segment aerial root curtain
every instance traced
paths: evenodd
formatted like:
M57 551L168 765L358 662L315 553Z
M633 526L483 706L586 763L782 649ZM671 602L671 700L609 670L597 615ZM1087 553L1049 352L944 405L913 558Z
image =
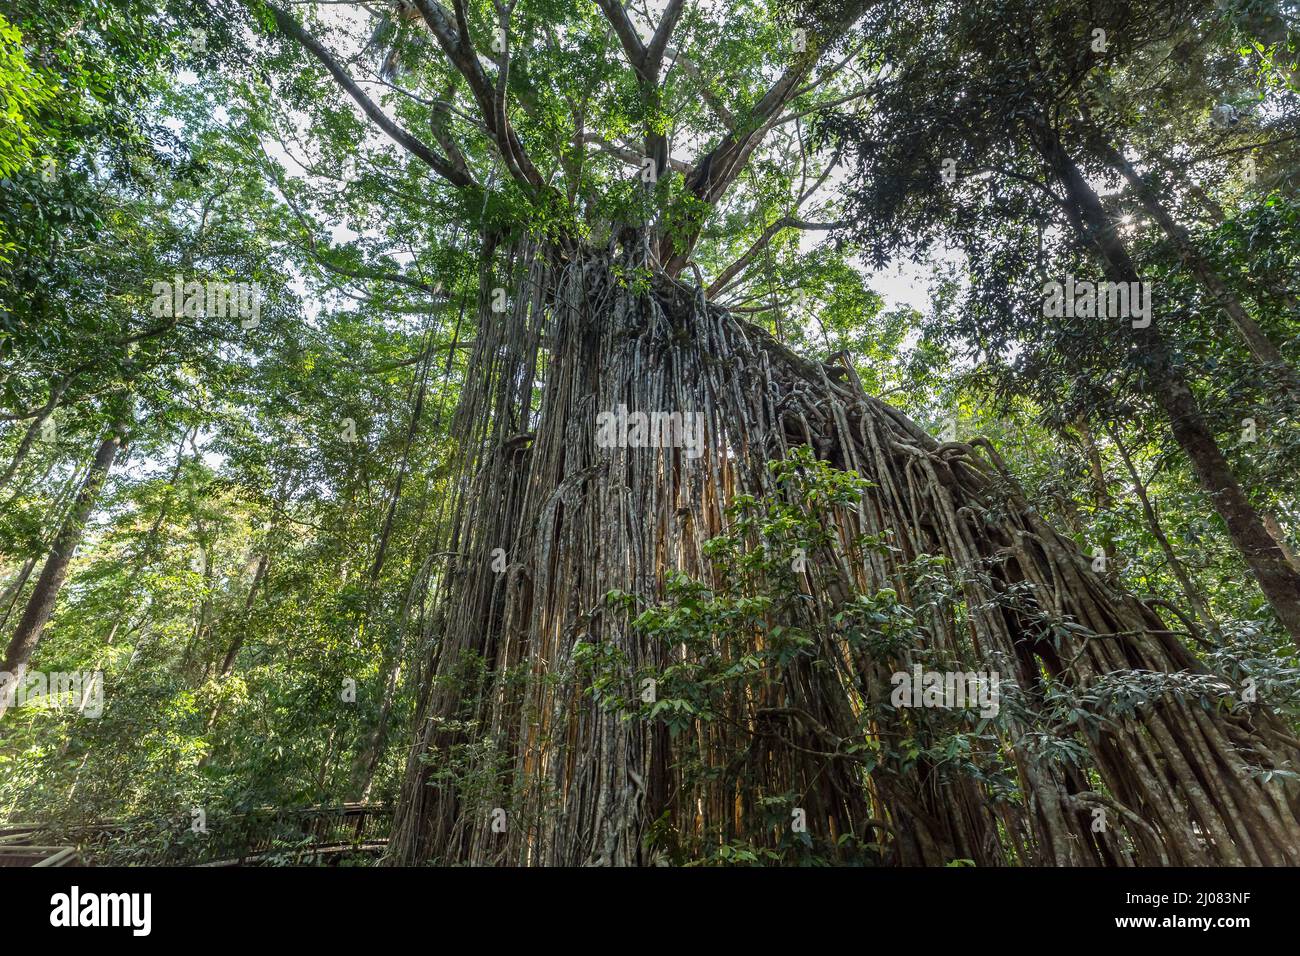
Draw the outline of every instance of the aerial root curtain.
M461 456L436 624L390 851L390 861L530 865L646 864L667 861L651 830L661 820L681 836L776 847L782 836L763 820L762 800L775 793L796 793L810 832L832 846L845 835L878 845L886 863L940 865L952 861L1078 865L1300 864L1300 802L1289 776L1263 772L1296 768L1297 744L1263 708L1204 708L1196 695L1161 692L1089 733L1047 717L1052 690L1084 693L1112 672L1187 673L1215 682L1150 607L1108 585L1074 543L1056 533L1026 501L987 442L936 442L905 416L863 392L851 370L807 361L687 286L645 269L645 249L563 251L524 242L482 265L478 336L454 426ZM658 601L671 571L711 581L704 543L728 529L727 508L740 494L763 499L783 494L768 464L802 445L837 468L854 470L870 483L860 502L831 510L832 542L808 554L799 621L817 639L816 653L795 659L761 701L737 695L724 719L696 724L689 737L715 773L686 777L678 759L682 743L657 722L618 714L593 701L573 661L579 641L617 649L631 673L662 670L683 652L647 639L604 599L613 589ZM866 767L844 742L926 735L916 713L888 708L891 674L911 669L908 656L880 660L840 640L831 616L855 595L894 589L905 604L912 596L906 565L925 555L944 556L961 604L919 614L926 648L974 669L996 670L1017 696L981 756L1004 763L1019 793L996 792L990 781L932 761ZM678 448L603 448L597 443L597 415L623 406L632 411L702 413L704 453ZM493 312L490 291L498 283L513 290L508 312ZM1074 759L1061 759L1045 742L1074 741ZM879 536L889 547L862 551L861 536ZM1220 705L1235 691L1219 679Z

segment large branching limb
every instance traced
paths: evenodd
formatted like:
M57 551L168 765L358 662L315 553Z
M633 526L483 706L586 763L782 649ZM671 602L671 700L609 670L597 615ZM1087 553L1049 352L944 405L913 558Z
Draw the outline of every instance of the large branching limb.
M852 49L842 58L802 87L795 93L795 97L801 96L823 86L840 73L859 55L865 50L870 41L869 37Z
M750 111L744 124L726 135L694 165L695 172L687 179L687 188L707 207L713 207L729 189L743 169L749 156L779 119L783 110L800 92L805 79L819 61L819 45L810 39L807 49L797 53L789 66ZM703 226L702 220L684 238L665 240L660 256L670 277L679 274L689 258ZM828 27L831 35L821 38L823 46L851 27L874 0L851 0L843 5L835 22Z
M381 85L412 101L446 116L454 116L464 121L486 135L492 135L488 127L475 116L457 107L454 101L454 85L443 98L433 99L420 96L411 91L389 81L378 77L368 77L366 81Z
M740 273L746 270L756 257L764 251L776 235L784 229L791 228L810 231L815 230L826 231L841 227L844 223L840 221L830 222L811 222L800 219L792 215L787 215L779 218L765 228L760 235L741 257L736 260L723 271L706 290L706 297L712 299L729 288Z
M870 95L872 89L868 87L859 89L829 101L817 103L804 109L795 111L784 115L773 122L773 126L780 126L790 122L799 120L813 113L830 109Z
M670 0L647 47L641 39L626 10L619 0L597 0L598 5L611 25L638 80L644 105L651 114L657 112L660 96L660 72L667 45L684 9L684 0ZM645 133L645 147L647 156L653 160L657 173L662 173L669 163L666 133L657 130L654 115L648 115Z
M744 161L765 135L780 109L794 97L796 85L811 67L815 54L805 53L777 80L752 110L746 128L733 131L726 136L695 165L697 172L688 185L698 198L711 205L724 194L743 168Z
M507 107L507 92L511 53L509 38L509 22L515 4L502 4L493 0L498 17L498 30L502 48L499 54L497 79L493 103L495 128L505 135L499 135L499 141L504 151L508 151L506 158L512 170L516 170L535 186L541 184L541 175L534 169L530 170L532 165L518 140L511 131ZM462 0L457 0L458 6Z
M291 16L277 5L268 2L266 6L271 12L279 29L301 46L321 63L344 91L356 101L366 115L392 139L431 168L434 172L455 186L464 187L476 185L468 172L437 152L386 115L379 107L361 88L329 51Z
M822 186L835 164L828 165L812 186L802 190L791 211L767 226L744 254L725 269L706 290L706 298L713 299L731 289L758 256L765 251L778 233L787 228L793 228L808 231L827 231L844 226L844 221L820 222L809 221L796 216L801 205Z
M438 144L454 166L463 170L469 176L473 175L468 161L459 145L452 136L450 123L453 116L460 119L491 138L491 133L485 125L475 117L457 108L454 101L454 83L450 84L446 95L440 99L431 99L420 96L381 77L375 77L371 81L390 89L402 96L431 110L430 128Z
M644 48L645 63L655 71L659 71L664 53L670 52L668 46L679 19L684 10L685 3L672 0L661 15L650 42ZM656 17L643 0L636 11L650 24L655 23Z
M619 0L596 0L598 5L611 25L621 45L630 64L641 77L644 67L647 50L625 9Z
M780 217L764 229L762 233L742 256L725 269L706 290L706 297L711 299L728 289L757 256L765 250L776 235L785 228L795 228L805 230L830 230L842 226L842 222L812 222L799 218L797 214L802 205L820 189L839 162L838 154L828 163L811 185L807 184L808 161L800 139L799 143L802 159L801 183L799 192L787 214Z
M657 114L662 96L661 70L666 48L684 9L685 0L670 0L646 50L641 72L644 76L646 103L652 114L647 117L646 152L654 161L657 174L661 173L671 164L667 134L663 131Z
M412 0L447 57L468 83L481 115L512 177L525 186L538 189L544 185L543 178L526 153L498 101L504 102L506 83L506 68L501 70L499 92L488 76L473 47L468 25L468 16L462 0L453 0L454 13L435 0Z
M645 53L645 69L657 80L667 45L685 7L685 0L670 0Z
M459 170L472 179L468 161L463 152L455 141L445 121L448 114L448 110L443 110L440 115L436 115L431 127L433 134L455 168Z

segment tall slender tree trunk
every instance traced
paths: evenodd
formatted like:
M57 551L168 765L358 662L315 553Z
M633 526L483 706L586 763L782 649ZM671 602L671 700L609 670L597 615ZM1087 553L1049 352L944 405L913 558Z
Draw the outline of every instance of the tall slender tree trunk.
M214 582L213 560L203 530L203 523L201 519L198 523L198 544L200 557L203 563L201 578L201 595L194 616L194 625L183 656L183 666L187 672L196 656L203 662L202 677L205 681L212 664L211 658L205 651L205 646L213 624L213 604ZM197 665L194 670L199 671Z
M195 430L188 427L182 434L177 449L175 462L167 484L167 490L154 521L144 539L144 544L136 552L131 573L122 587L123 600L130 607L135 586L148 564L162 546L160 531L169 514L176 486L184 464L184 447ZM125 632L128 636L144 623L143 618L138 625L132 621L137 612L131 611L125 618L119 617L113 621L105 643L111 645L125 624ZM132 666L139 659L141 648L138 644L133 653L128 666ZM205 574L208 570L208 561L205 553ZM205 585L210 584L210 579L205 581ZM144 614L143 606L139 613Z
M1173 547L1148 496L1147 489L1128 451L1118 436L1111 430L1111 437L1130 477L1135 493L1139 499L1147 525L1162 551L1170 568L1197 617L1216 638L1222 638L1218 622L1212 614L1203 593L1195 584Z
M360 800L364 801L369 798L375 774L385 751L384 745L387 738L392 711L402 665L401 647L398 652L381 666L380 707L375 726L358 755L357 764L358 781L356 791Z
M1148 327L1133 329L1134 343L1147 357L1147 391L1165 412L1176 441L1186 454L1201 487L1224 522L1231 540L1246 562L1277 617L1294 642L1300 647L1300 574L1289 564L1233 473L1158 327L1168 317L1153 318ZM1067 194L1071 223L1081 239L1101 256L1110 280L1129 283L1142 281L1128 250L1112 224L1108 222L1101 202L1057 136L1044 122L1033 131L1043 157Z
M61 528L70 504L84 480L82 469L79 465L65 483L45 513L43 527L48 528ZM2 599L3 611L0 615L0 634L7 629L10 617L29 579L38 559L38 555L32 555L26 559L16 576L6 588Z
M1300 573L1300 557L1291 547L1287 540L1285 532L1274 515L1265 513L1263 519L1265 525L1271 536L1276 542L1290 565Z
M0 633L7 629L8 619L17 600L28 581L38 559L34 556L30 556L23 562L7 584L0 598L0 605L3 605L3 610L0 614Z
M246 638L253 608L259 588L263 583L269 566L269 555L264 552L258 559L253 579L246 597L242 615L234 637L229 646L217 674L218 678L224 678L233 670L235 662Z
M269 565L269 554L264 551L259 557L252 582L246 597L242 614L236 626L236 632L214 678L221 683L232 672L239 653L246 639L251 623L252 612L259 589L263 584ZM211 732L217 723L223 710L224 698L219 698L211 711L204 732ZM200 767L206 767L210 762L215 752L215 747L205 755L200 762Z
M72 380L72 376L65 376L55 385L47 402L33 418L24 434L14 455L4 473L0 477L0 489L6 487L20 469L42 429L43 424L56 410L64 393Z
M1094 500L1099 508L1109 508L1113 503L1103 462L1091 428L1086 417L1081 415L1076 421L1076 428L1083 445L1087 459L1093 488Z
M1295 398L1300 399L1300 376L1286 360L1277 346L1247 311L1239 298L1232 293L1222 278L1193 242L1189 231L1175 220L1166 207L1118 149L1106 142L1104 152L1109 162L1127 181L1143 206L1178 250L1181 257L1213 302L1228 315L1255 361L1271 376L1275 376Z
M101 442L72 507L52 545L39 577L8 647L0 671L8 673L15 684L21 683L46 625L53 613L58 595L67 576L72 555L82 539L84 528L114 461L124 441L121 428L114 428ZM0 698L0 716L4 713L5 701Z

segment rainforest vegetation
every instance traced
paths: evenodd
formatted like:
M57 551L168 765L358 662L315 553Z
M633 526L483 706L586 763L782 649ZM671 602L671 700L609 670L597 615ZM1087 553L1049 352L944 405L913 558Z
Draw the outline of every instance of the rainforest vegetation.
M9 0L0 10L0 825L37 824L96 863L185 863L295 845L294 813L363 804L382 824L347 862L370 865L1300 865L1300 4L1287 0Z

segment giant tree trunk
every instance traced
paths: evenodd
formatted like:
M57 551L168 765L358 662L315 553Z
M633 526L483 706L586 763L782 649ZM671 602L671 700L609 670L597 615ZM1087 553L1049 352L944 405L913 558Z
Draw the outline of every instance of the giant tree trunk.
M939 444L902 414L863 392L850 373L802 359L756 328L705 302L699 290L646 271L644 246L620 254L527 249L513 282L482 282L477 347L454 425L463 458L437 635L420 695L414 742L391 842L390 861L573 865L661 863L667 832L686 842L724 841L778 849L784 836L763 814L771 799L794 792L811 836L832 849L843 835L880 844L884 862L937 865L959 858L982 864L1300 864L1300 825L1295 788L1278 777L1265 784L1252 767L1279 767L1300 755L1266 711L1235 706L1231 684L1207 674L1149 607L1110 588L1073 544L1044 523L985 442ZM809 553L796 612L767 624L805 628L815 653L792 660L760 698L729 697L728 711L674 738L658 723L597 706L573 660L579 641L617 650L630 675L682 661L688 651L651 640L604 598L612 589L659 601L673 571L719 585L703 543L730 530L726 507L742 495L782 496L769 464L799 445L871 482L861 502L829 509L830 542ZM856 744L913 737L923 749L931 732L923 714L889 707L890 676L924 657L1000 673L1009 705L995 744L977 743L988 760L1001 753L1022 799L1009 799L953 762L867 763ZM916 613L922 637L898 655L875 655L844 641L831 616L855 595L893 589L904 603L920 603L906 566L926 555L943 556L958 599ZM1091 734L1051 717L1050 692L1099 692L1111 674L1137 670L1200 680L1220 706L1204 710L1194 695L1163 691ZM595 416L623 405L634 411L701 412L706 423L703 455L693 459L680 448L598 448ZM508 313L493 314L488 293L495 283L519 289ZM1071 741L1081 755L1079 764L1046 757L1045 739ZM690 745L710 772L687 774L681 759ZM758 651L775 631L743 636ZM1092 827L1098 808L1109 815L1105 830ZM888 547L862 547L863 536L878 536Z

